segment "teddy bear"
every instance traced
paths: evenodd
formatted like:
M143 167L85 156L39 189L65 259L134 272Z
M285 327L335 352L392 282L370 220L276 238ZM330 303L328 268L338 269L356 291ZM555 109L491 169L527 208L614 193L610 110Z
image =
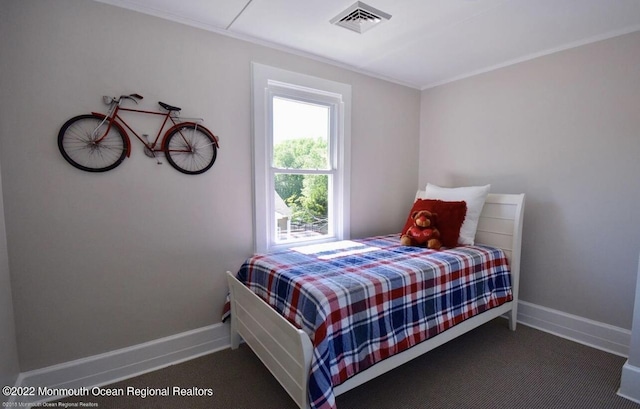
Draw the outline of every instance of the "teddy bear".
M440 231L436 228L437 214L425 210L420 210L411 214L411 218L413 219L413 224L401 238L401 244L407 246L419 246L426 247L430 249L439 250L442 245L439 239L440 237Z

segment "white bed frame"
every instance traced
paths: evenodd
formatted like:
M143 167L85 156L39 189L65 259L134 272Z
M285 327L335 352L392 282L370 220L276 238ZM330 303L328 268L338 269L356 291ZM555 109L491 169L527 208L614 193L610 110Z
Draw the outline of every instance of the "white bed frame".
M261 360L289 394L300 408L305 409L309 408L307 388L313 346L308 335L294 326L235 278L233 273L227 272L231 298L231 349L237 349L242 338ZM490 245L504 250L510 262L512 283L513 301L507 303L466 320L442 333L385 360L352 377L334 388L334 394L337 396L366 382L419 356L495 318L507 314L510 329L515 331L516 326L523 214L524 206L524 194L489 194L481 214L475 240L477 244Z

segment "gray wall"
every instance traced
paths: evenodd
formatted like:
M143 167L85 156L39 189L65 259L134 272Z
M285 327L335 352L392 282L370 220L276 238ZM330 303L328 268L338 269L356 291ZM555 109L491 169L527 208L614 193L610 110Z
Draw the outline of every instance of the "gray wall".
M9 260L12 275L16 328L22 372L120 348L218 322L227 289L223 274L225 270L236 270L252 250L251 144L250 61L255 61L352 85L352 237L396 232L404 221L407 203L417 186L420 92L304 58L96 2L81 0L13 0L3 3L6 31L0 40L3 65L0 80L0 142ZM93 110L104 110L100 96L134 92L145 95L143 107L154 108L157 100L183 107L183 115L205 117L205 125L220 137L221 147L216 165L202 176L187 176L145 157L139 144L134 144L132 157L115 170L101 174L82 173L65 162L56 148L57 131L67 118Z
M521 298L526 301L623 328L631 327L638 252L640 248L640 98L640 33L634 33L540 58L446 85L423 91L421 101L420 162L419 174L420 186L429 182L446 185L492 184L492 192L523 192L527 193L523 237Z
M16 339L12 291L8 255L5 218L3 199L2 178L2 172L0 172L0 386L13 385L17 378L20 371ZM4 38L7 34L8 19L5 13L0 12L0 38ZM5 75L6 69L7 59L3 57L0 60L0 78ZM6 50L4 44L0 39L0 55L4 57ZM0 138L0 152L3 151L2 141ZM9 398L2 396L0 400L5 401Z
M2 386L14 384L20 372L15 332L13 308L11 285L9 270L4 213L2 198L2 179L0 175L0 385ZM3 395L0 400L4 401L9 398Z

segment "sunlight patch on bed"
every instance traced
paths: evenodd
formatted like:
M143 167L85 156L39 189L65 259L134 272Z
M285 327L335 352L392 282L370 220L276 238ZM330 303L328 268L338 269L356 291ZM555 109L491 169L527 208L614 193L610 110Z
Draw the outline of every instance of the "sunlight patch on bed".
M291 249L293 250L308 255L316 255L318 259L327 260L356 254L360 254L381 249L379 247L369 246L349 240L333 242L297 247Z

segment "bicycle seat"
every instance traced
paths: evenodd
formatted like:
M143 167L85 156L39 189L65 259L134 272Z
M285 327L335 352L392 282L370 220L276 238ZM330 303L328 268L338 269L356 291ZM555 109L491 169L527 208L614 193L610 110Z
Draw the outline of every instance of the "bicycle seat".
M171 111L180 111L181 109L181 108L169 105L169 104L164 103L160 101L159 100L159 105L165 109Z

